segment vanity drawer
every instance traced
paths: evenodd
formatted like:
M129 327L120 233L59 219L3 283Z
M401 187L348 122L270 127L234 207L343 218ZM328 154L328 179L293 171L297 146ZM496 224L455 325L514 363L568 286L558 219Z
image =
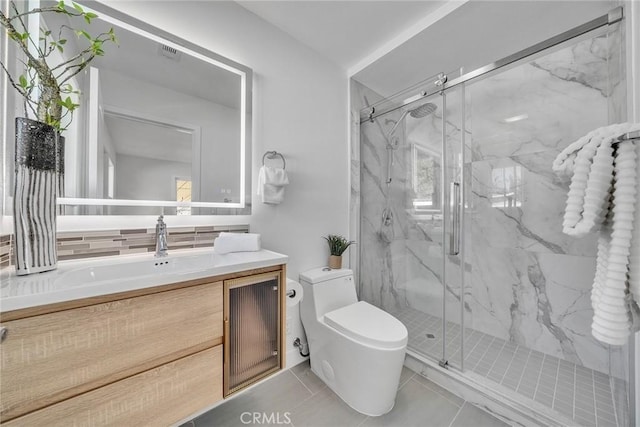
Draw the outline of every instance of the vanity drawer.
M15 320L1 323L9 332L0 346L0 421L5 421L99 387L159 366L177 359L222 343L223 331L223 317L222 282L215 282L58 312Z
M223 345L203 351L81 395L5 423L7 427L12 426L101 426L152 426L171 425L204 408L211 405L222 398L222 369Z

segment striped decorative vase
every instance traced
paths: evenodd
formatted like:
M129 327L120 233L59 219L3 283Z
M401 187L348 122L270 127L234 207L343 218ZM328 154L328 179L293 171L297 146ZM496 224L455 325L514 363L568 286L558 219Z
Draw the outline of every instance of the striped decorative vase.
M53 270L57 265L56 234L56 198L61 175L57 171L64 159L60 157L62 150L57 130L46 124L25 118L16 118L15 178L14 183L14 207L15 263L17 276Z

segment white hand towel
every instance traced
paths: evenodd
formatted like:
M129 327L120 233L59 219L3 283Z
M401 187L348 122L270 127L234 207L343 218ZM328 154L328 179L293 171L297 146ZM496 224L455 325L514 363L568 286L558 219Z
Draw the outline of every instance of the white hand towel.
M266 166L262 166L259 171L258 186L257 194L261 196L262 202L266 204L279 204L284 200L285 186L289 184L289 181L287 173L284 169Z
M619 124L596 129L568 146L554 161L553 168L556 172L573 173L569 190L563 225L563 232L573 236L581 236L599 230L597 262L591 298L594 312L592 333L595 338L610 345L624 345L628 339L631 323L629 288L626 275L634 269L639 260L630 259L631 244L636 198L638 160L633 143L628 141L619 143L615 154L612 145L617 137L625 133L640 129L639 124Z
M240 233L222 232L214 241L214 252L218 254L224 254L234 252L238 252L259 251L261 248L261 241L260 234L252 233Z

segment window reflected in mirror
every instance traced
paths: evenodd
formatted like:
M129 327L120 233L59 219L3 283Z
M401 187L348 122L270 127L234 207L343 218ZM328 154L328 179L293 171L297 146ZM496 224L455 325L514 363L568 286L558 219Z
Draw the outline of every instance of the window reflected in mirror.
M522 175L521 166L517 165L512 166L493 168L491 172L492 186L490 197L492 207L499 208L521 207L522 203Z
M414 213L441 213L440 176L440 154L418 144L412 144L412 184L414 193L413 206Z
M192 183L190 177L184 178L179 178L177 177L175 181L176 189L176 202L191 202L192 194ZM191 206L177 206L177 215L191 215Z

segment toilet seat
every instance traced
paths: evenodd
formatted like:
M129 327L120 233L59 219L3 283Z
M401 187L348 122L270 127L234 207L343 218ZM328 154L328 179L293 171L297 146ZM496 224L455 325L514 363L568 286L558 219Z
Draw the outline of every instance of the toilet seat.
M362 343L380 348L393 349L404 346L407 342L408 335L406 327L396 318L384 311L364 301L361 301L329 312L324 315L325 323L332 328L353 339Z

